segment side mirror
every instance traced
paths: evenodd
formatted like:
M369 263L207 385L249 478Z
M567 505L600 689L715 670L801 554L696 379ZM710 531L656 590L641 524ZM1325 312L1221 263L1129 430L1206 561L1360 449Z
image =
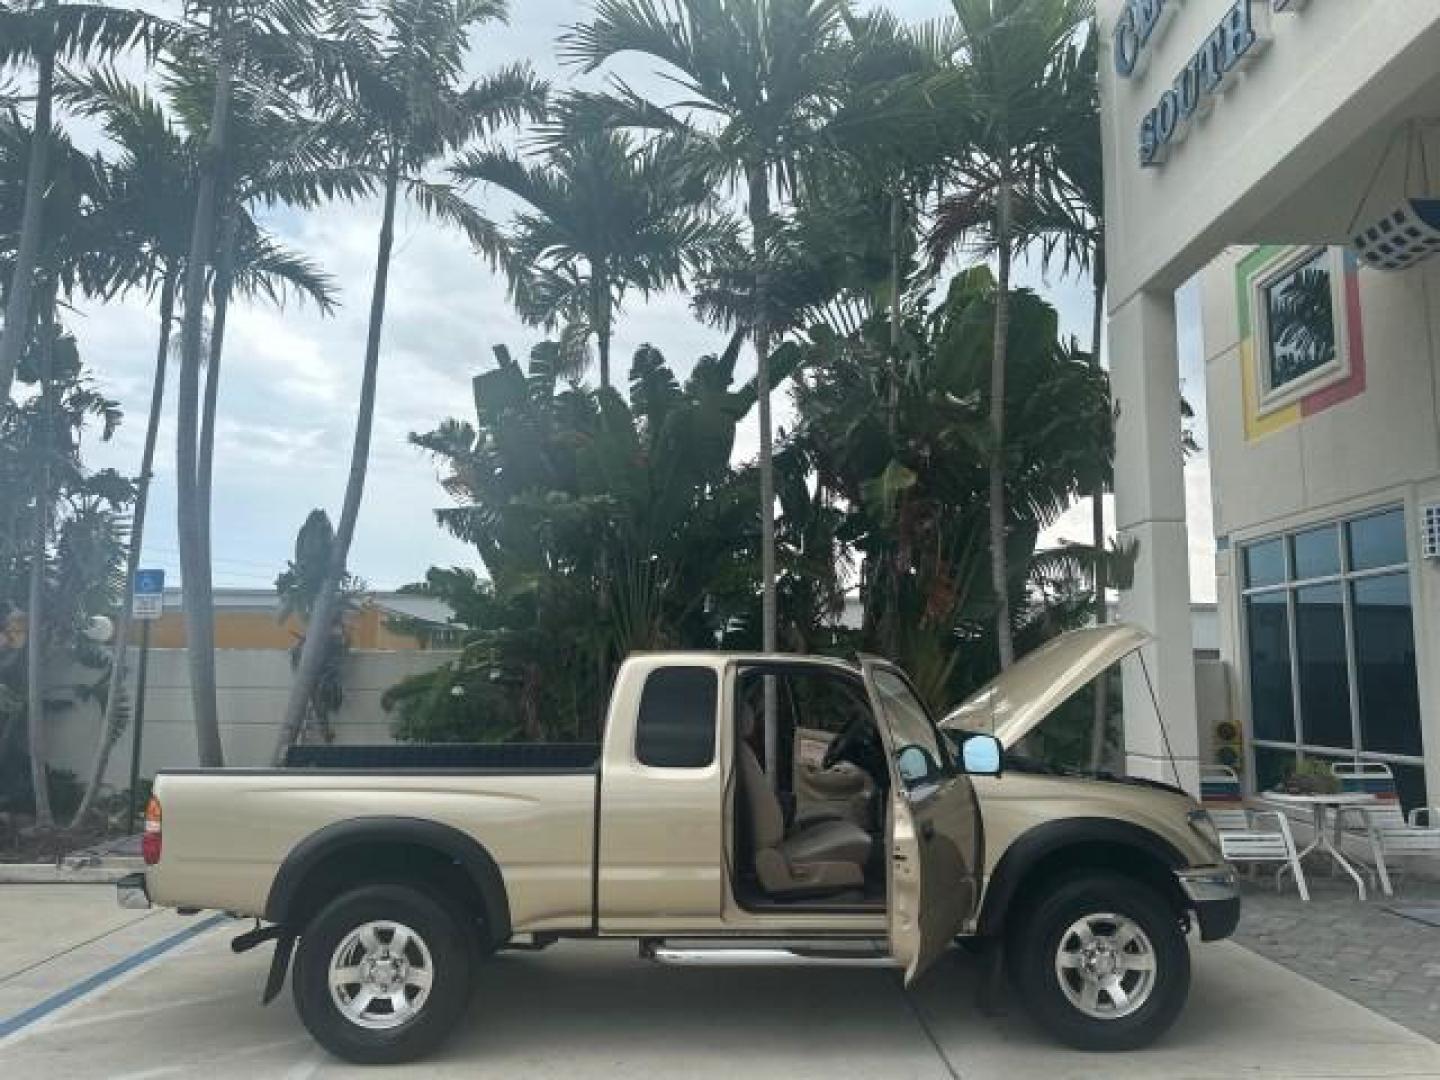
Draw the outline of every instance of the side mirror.
M966 739L961 748L964 771L970 775L999 776L1003 770L1004 749L999 740L992 735L984 734L973 734Z

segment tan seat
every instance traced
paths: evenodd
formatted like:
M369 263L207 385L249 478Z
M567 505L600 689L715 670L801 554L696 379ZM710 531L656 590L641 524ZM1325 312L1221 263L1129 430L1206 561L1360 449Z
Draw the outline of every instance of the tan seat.
M754 711L743 701L739 707L739 735L736 751L739 789L751 841L755 871L764 892L777 897L818 896L860 887L864 884L864 867L871 853L872 837L852 821L828 820L799 825L786 834L782 807L748 741L757 727Z

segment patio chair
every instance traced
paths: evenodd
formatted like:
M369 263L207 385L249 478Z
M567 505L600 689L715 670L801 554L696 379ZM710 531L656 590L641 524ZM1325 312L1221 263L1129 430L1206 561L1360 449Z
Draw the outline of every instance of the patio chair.
M1300 898L1309 903L1309 891L1288 818L1278 810L1256 810L1245 805L1239 777L1232 768L1222 766L1203 768L1201 778L1202 803L1218 830L1223 857L1230 863L1279 863L1276 874L1276 887L1279 892L1285 869L1293 872Z
M1392 770L1387 764L1376 762L1339 762L1332 765L1332 770L1340 781L1344 791L1371 794L1377 802L1367 806L1344 807L1336 817L1337 844L1342 829L1346 835L1365 838L1382 853L1385 861L1405 870L1409 858L1417 854L1435 853L1440 856L1440 807L1420 807L1413 809L1407 817L1401 808ZM1387 876L1382 868L1382 879Z

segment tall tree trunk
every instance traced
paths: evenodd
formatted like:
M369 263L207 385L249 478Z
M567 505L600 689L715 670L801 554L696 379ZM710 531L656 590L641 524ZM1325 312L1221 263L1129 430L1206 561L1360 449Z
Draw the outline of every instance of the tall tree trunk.
M888 384L885 404L887 433L891 444L892 460L897 449L898 415L902 374L900 353L901 335L901 302L902 274L900 249L903 225L903 193L897 188L890 200L889 230L890 254L890 318L888 360ZM902 575L900 534L898 529L882 572L888 580L880 629L882 654L892 659L899 659L899 594Z
M26 628L27 730L36 827L49 830L54 824L49 798L46 744L44 722L44 691L43 636L45 632L44 605L44 588L50 509L50 472L48 463L41 466L36 489L37 504L31 548Z
M0 763L4 762L8 756L9 749L15 732L20 727L20 719L22 714L20 710L12 709L7 712L4 721L0 725Z
M238 228L238 210L232 206L224 216L216 258L213 286L213 304L200 431L198 474L197 480L203 532L202 550L207 581L212 578L212 547L211 543L213 468L221 366L228 309L233 287L235 256Z
M43 231L43 201L47 186L51 143L55 59L54 46L54 22L58 0L47 0L40 15L44 26L37 73L36 105L27 166L26 183L19 235L6 306L4 324L0 332L0 404L9 400L15 372L29 331L36 272Z
M199 185L183 295L182 350L177 418L177 478L178 530L192 703L200 763L207 767L223 766L223 748L220 736L216 698L213 598L204 543L208 531L202 519L197 455L201 356L207 272L214 246L224 158L228 150L232 86L228 9L222 8L216 13L216 84Z
M901 321L902 265L901 246L904 224L904 193L898 189L891 197L889 232L890 236L890 317L889 350L890 377L886 409L887 432L893 442L898 430L898 412L902 377L900 349L902 328Z
M1005 463L1005 393L1010 317L1009 290L1011 271L1011 219L1012 183L1007 174L1001 180L997 194L996 236L998 243L999 273L995 300L989 415L992 445L988 479L989 511L989 537L991 556L991 579L996 598L996 629L1000 666L1003 671L1014 663L1014 654L1006 546Z
M762 598L762 648L766 651L775 651L777 635L776 573L773 453L769 368L770 334L767 305L766 243L769 229L769 200L768 177L764 167L750 168L748 180L748 208L751 221L755 263L754 302L754 338L757 366L757 400L759 408L759 455Z
M53 828L54 822L49 796L44 701L45 678L44 647L45 626L44 590L51 508L51 482L50 457L56 444L54 436L55 414L52 385L53 319L53 293L40 344L40 387L41 403L38 447L41 461L35 489L36 506L31 548L26 623L27 730L36 827L45 830Z
M124 729L121 707L124 697L126 656L131 618L131 599L141 555L154 457L163 405L171 328L177 284L177 270L172 266L165 272L160 297L160 333L157 347L151 399L128 545L124 593L117 617L112 651L107 698L94 760L83 797L71 823L72 828L79 826L91 810L106 771L112 750Z
M762 594L762 649L766 652L776 652L778 618L775 525L775 494L769 369L770 331L768 316L767 240L770 226L768 175L763 165L748 169L748 209L751 222L755 264L754 294L754 341L757 365L757 391L759 438L760 523ZM764 680L763 694L765 713L765 766L772 788L779 785L779 742L777 686L774 678L768 675Z
M373 422L379 359L394 233L394 224L400 177L400 164L397 150L387 169L383 216L378 245L360 397L347 486L328 565L310 618L311 631L305 636L283 722L273 754L275 764L282 765L287 750L303 733L303 725L314 689L325 662L328 629L339 614L341 586L358 517L365 484Z
M1094 575L1094 607L1096 625L1104 625L1108 620L1106 595L1107 587L1107 568L1104 558L1106 543L1105 509L1104 505L1105 485L1099 484L1090 494L1092 502L1092 544L1096 552ZM1104 763L1106 734L1109 726L1109 683L1107 673L1096 678L1090 752L1091 771L1098 771ZM1101 370L1101 351L1103 339L1106 275L1102 240L1097 247L1093 278L1092 330L1090 364L1097 370Z
M601 386L606 389L611 387L610 359L612 334L608 275L597 269L592 262L591 304L592 308L591 316L596 334Z
M611 387L610 359L611 333L610 293L608 275L601 260L591 258L591 319L596 335L602 390ZM625 657L615 655L613 638L602 634L596 652L597 693L595 697L595 730L603 737L608 709L608 691L615 665ZM598 608L601 627L610 627L613 616L613 587L610 545L611 537L607 530L601 541L597 562Z

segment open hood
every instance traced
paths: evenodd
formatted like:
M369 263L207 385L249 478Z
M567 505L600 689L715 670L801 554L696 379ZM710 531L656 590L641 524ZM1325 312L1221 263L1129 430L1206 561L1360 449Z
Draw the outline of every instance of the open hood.
M1063 634L1030 653L946 715L938 722L942 728L994 734L1008 750L1013 747L1060 705L1113 664L1141 648L1152 639L1146 631L1126 623L1080 629Z

